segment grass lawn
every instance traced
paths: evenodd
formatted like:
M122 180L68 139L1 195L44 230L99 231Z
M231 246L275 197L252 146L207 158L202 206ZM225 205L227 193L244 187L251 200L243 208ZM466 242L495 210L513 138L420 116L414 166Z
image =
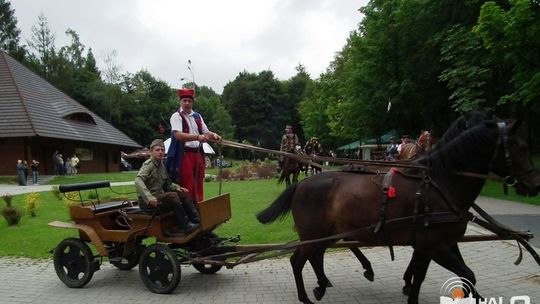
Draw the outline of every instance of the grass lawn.
M504 195L503 188L503 184L500 182L491 181L487 181L480 195L500 199L521 202L540 206L540 195L533 197L526 197L515 194L515 190L509 187L508 191L508 195ZM535 164L535 167L540 169L540 155L534 155L533 160Z
M266 243L283 242L293 240L297 238L292 226L292 218L288 217L282 222L276 222L270 225L262 225L256 220L255 215L271 203L284 188L284 185L277 185L276 179L263 180L230 182L223 182L223 192L231 192L232 219L218 228L215 232L221 236L233 236L240 235L242 240L240 244ZM48 226L47 223L56 220L70 222L67 208L64 202L56 198L52 192L39 192L41 204L35 217L24 214L19 225L9 227L4 219L0 218L0 256L22 256L34 258L47 258L52 256L49 252L63 239L69 237L78 237L78 232L73 229L61 229ZM205 183L205 197L211 197L218 194L219 183L215 182ZM131 199L136 198L134 186L113 187L116 192L125 193ZM13 200L13 205L23 209L26 195L17 195ZM100 199L105 199L119 196L106 189L99 189ZM82 176L75 178L76 182L90 181ZM97 180L103 180L109 177L101 174ZM88 197L89 191L84 191L83 196Z
M261 210L267 207L284 189L284 185L277 185L276 179L264 180L224 182L222 191L231 193L232 219L218 228L215 232L221 236L241 236L241 244L255 244L284 242L298 239L293 229L292 217L288 216L284 221L262 226L254 216ZM52 192L40 192L40 199L41 204L36 217L31 217L25 213L18 225L9 227L4 219L0 217L0 256L22 256L34 258L44 258L52 256L47 252L52 249L63 239L67 237L78 237L77 230L53 228L46 224L53 220L70 221L67 208L64 202L56 198ZM61 184L105 180L116 182L135 180L136 171L104 174L85 174L57 177L48 183L52 184ZM509 189L509 196L504 196L501 183L488 181L481 194L485 196L540 205L540 197L522 197L515 194L513 189ZM205 187L205 197L211 197L218 194L219 182L206 182ZM136 196L134 186L113 187L116 192L125 193L125 197L134 200ZM100 198L106 199L120 196L107 189L99 189ZM14 196L13 205L23 209L26 195ZM536 167L540 167L540 156L535 156ZM209 169L207 174L216 174L217 169ZM4 202L0 200L0 207L4 207ZM89 192L85 193L87 199Z

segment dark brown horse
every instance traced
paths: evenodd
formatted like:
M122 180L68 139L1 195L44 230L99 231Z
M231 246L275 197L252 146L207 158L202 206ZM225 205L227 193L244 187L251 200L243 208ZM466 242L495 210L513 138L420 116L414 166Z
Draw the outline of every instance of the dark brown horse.
M505 125L493 120L486 120L462 132L446 136L445 142L417 161L424 169L393 170L391 184L397 195L390 200L385 209L381 208L382 194L381 187L382 179L373 176L346 172L324 172L286 189L271 206L257 215L260 222L269 223L291 211L300 240L316 239L350 231L356 231L356 235L347 237L373 245L413 245L415 249L413 280L408 303L418 303L418 294L431 260L475 284L474 273L466 266L457 249L457 242L463 237L470 215L468 211L484 184L484 179L463 175L458 172L469 172L486 175L490 171L502 177L510 177L515 179L514 185L518 194L535 196L540 189L540 173L534 168L526 145L516 134L516 123L507 134ZM308 259L317 275L318 286L314 291L317 300L322 298L327 287L331 285L323 270L323 258L326 248L337 240L330 240L324 242L310 243L298 247L291 258L299 299L302 303L311 303L305 290L301 271ZM421 195L419 201L416 194L420 189ZM381 228L375 233L375 227L381 224Z
M285 181L286 187L288 187L293 184L298 182L298 177L303 166L303 163L298 160L294 158L288 157L284 157L282 166L281 170L281 174L278 180L278 183ZM296 146L294 153L298 154L302 154L302 150L300 146ZM291 179L292 176L292 181Z

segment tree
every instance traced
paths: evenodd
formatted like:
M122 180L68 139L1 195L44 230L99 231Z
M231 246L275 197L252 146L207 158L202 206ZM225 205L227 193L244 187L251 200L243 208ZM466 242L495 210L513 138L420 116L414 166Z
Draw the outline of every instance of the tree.
M38 23L31 27L32 33L31 39L28 43L29 47L34 50L33 57L34 62L40 67L40 73L44 78L48 80L50 76L52 68L52 62L56 54L55 43L55 34L50 30L47 19L43 13L38 17Z
M224 88L222 97L225 108L228 111L236 125L235 139L246 140L252 143L267 147L277 148L284 127L290 120L290 113L286 113L283 109L286 109L287 99L283 84L275 78L274 74L270 71L263 71L258 74L250 73L245 71L240 73L233 81L228 83Z
M116 50L111 50L113 51L106 52L104 56L105 69L104 74L104 78L105 82L110 84L114 84L119 82L121 78L120 73L121 68L122 67L117 64L117 57L118 55Z
M457 25L447 30L445 41L441 50L441 60L449 64L449 67L440 74L439 79L446 82L452 93L449 98L453 102L452 107L461 112L480 110L488 106L486 95L487 95L487 85L492 77L490 68L484 66L482 58L488 55L477 37L472 33L470 29L461 25Z
M296 68L297 74L285 82L285 89L288 96L286 102L285 107L282 111L286 113L290 113L289 117L290 121L287 123L296 126L295 132L302 140L304 137L304 131L302 128L301 119L299 109L301 101L309 97L312 93L314 81L310 77L304 65L300 64ZM309 134L309 137L314 136L319 136L316 134Z
M481 37L485 47L512 67L513 74L511 78L512 89L500 98L500 103L517 103L527 106L540 102L540 55L540 42L538 38L540 34L540 5L538 1L522 0L510 1L511 6L508 10L494 2L487 2L482 7L478 23L473 30Z
M6 51L6 52L19 61L23 61L26 54L26 50L19 44L20 36L20 31L17 26L17 20L14 14L15 12L11 7L10 1L4 0L0 0L0 50Z

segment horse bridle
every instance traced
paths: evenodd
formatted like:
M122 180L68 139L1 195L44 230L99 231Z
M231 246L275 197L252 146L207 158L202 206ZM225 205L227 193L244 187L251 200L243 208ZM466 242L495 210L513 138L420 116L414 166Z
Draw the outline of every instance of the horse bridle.
M520 183L519 178L524 176L535 170L534 166L531 167L515 174L514 172L514 168L512 164L511 151L509 143L508 130L506 123L503 121L497 123L499 133L499 137L497 141L497 146L489 166L491 172L493 165L499 155L499 148L502 148L503 154L505 159L505 163L509 173L510 174L503 178L504 192L507 193L507 187L513 187Z

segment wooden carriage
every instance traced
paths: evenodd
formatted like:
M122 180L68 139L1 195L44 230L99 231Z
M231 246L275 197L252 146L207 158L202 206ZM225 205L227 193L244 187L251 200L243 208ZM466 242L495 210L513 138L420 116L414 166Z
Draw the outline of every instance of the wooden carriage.
M169 293L176 288L180 280L180 264L191 264L201 273L214 273L220 270L222 266L196 263L192 262L203 250L205 255L216 253L215 249L228 240L219 238L211 231L231 218L230 198L228 193L205 200L198 204L202 226L191 234L171 237L164 232L176 225L173 212L161 213L159 209L140 209L136 202L126 201L100 202L96 189L111 186L108 181L95 182L66 185L58 187L61 193L88 190L94 190L98 199L91 201L82 200L69 206L69 212L73 223L55 221L48 224L54 227L79 230L79 238L69 238L62 240L54 250L54 266L59 279L70 287L81 287L87 284L105 259L121 270L128 270L138 265L141 278L147 287L154 293ZM146 246L142 240L155 237L155 243ZM93 245L96 253L91 250L89 245Z

